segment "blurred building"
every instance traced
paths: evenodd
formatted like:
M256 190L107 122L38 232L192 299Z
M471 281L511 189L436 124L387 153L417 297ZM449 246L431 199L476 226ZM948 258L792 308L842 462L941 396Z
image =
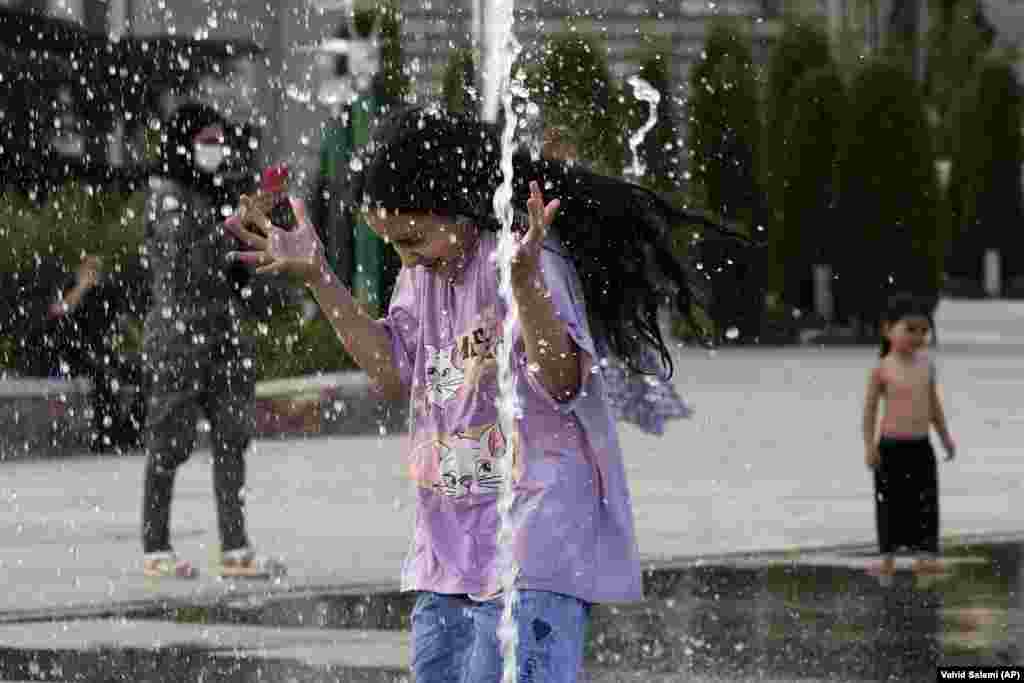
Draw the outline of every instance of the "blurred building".
M234 101L236 93L224 98L223 74L238 73L241 80L253 80L251 65L262 64L261 49L254 41L236 37L225 39L167 31L134 34L131 7L119 2L8 0L0 3L0 169L4 185L46 195L47 190L70 179L125 185L139 182L152 132L148 123L166 111L176 97L209 84L210 95Z
M88 70L81 69L82 51L67 43L60 49L33 51L34 35L16 36L9 29L0 33L0 46L21 54L18 68L54 71L45 101L90 102L97 100L78 82L142 81L144 94L136 86L126 105L107 88L95 112L86 107L76 115L46 115L32 126L52 132L62 116L74 127L101 119L107 122L96 130L81 130L83 140L69 141L89 148L92 161L119 167L140 156L139 118L173 105L176 96L202 82L202 74L229 68L237 72L230 87L205 93L213 99L248 100L251 115L263 124L263 150L267 160L287 160L300 169L315 169L321 134L328 112L315 101L318 72L314 45L331 35L347 13L342 2L327 0L163 0L0 0L0 13L30 15L65 28L54 37L57 44L100 37L114 47L131 42L139 59L147 60L147 39L162 48L147 69L126 71L115 63L116 50L96 46ZM665 37L672 47L672 65L678 96L683 96L689 67L699 58L711 19L732 16L750 27L758 59L764 59L778 12L777 0L631 0L518 0L515 32L527 57L537 51L541 37L565 29L570 18L577 29L605 37L613 77L626 78L634 69L628 54L641 47L641 35ZM451 50L480 41L484 0L401 0L404 62L417 98L439 94L442 74ZM6 87L24 88L28 81L13 85L10 77ZM175 71L179 78L159 78ZM63 92L55 83L66 82Z

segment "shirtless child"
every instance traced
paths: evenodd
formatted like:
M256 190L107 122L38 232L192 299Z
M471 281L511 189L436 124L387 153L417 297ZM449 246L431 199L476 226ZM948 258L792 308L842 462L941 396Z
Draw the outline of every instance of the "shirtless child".
M881 360L870 373L865 403L863 426L866 464L874 473L877 531L882 562L877 570L881 576L891 576L895 567L893 554L900 546L920 554L914 569L927 572L940 569L937 560L939 515L936 459L929 438L932 424L940 438L948 461L955 456L955 444L949 432L938 390L934 363L925 350L931 334L931 314L927 303L910 296L900 295L890 299L882 324ZM881 398L884 403L880 424L877 417Z

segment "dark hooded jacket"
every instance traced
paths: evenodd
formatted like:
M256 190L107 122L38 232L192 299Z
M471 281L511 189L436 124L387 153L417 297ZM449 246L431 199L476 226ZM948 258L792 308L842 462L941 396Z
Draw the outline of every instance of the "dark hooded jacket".
M223 227L224 219L236 208L240 195L255 188L255 167L248 157L253 146L248 129L227 122L212 108L198 104L189 104L178 109L163 125L159 155L159 168L151 175L145 220L146 258L149 266L152 292L150 309L146 321L145 342L148 354L179 353L184 349L202 356L207 345L238 334L240 321L250 313L253 290L265 288L266 284L253 282L244 266L228 264L228 252L241 248L236 239ZM220 125L225 132L225 144L233 150L219 177L204 172L193 164L193 139L198 132L211 125Z

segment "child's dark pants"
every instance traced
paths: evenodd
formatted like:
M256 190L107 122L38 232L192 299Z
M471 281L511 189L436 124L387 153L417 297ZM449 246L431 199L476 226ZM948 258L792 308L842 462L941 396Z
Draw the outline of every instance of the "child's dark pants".
M902 546L913 552L937 553L939 517L937 467L934 451L927 437L904 439L884 437L879 442L880 463L874 474L877 527L880 553L891 554Z
M214 486L222 551L229 551L248 547L244 521L245 453L250 443L253 429L254 373L242 360L242 354L226 353L203 359L186 354L173 358L151 359L151 377L143 509L143 546L146 554L171 550L169 524L175 470L189 458L195 445L197 420L202 412L210 422Z

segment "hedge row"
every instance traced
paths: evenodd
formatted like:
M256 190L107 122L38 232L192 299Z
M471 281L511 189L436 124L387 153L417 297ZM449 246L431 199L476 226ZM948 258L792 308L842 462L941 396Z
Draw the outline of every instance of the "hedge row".
M1012 66L1004 57L984 53L984 40L961 25L931 37L933 53L945 38L975 49L963 56L972 68L937 58L929 63L928 79L922 84L912 74L904 54L882 52L847 67L835 61L824 29L812 20L788 20L770 56L763 80L749 58L749 37L735 24L719 24L709 33L702 61L693 69L690 82L690 155L699 200L721 216L747 222L753 234L765 234L767 245L765 271L748 270L747 290L767 292L791 312L814 310L813 267L819 263L833 268L837 321L874 322L883 298L897 289L936 297L949 276L980 282L983 250L997 247L1004 255L1004 285L1020 284L1024 268L1017 243L1021 211L1021 95ZM952 179L946 193L937 171L940 157L952 163Z
M0 193L0 272L15 274L23 281L33 280L38 263L44 260L60 262L67 272L72 272L85 252L103 256L108 277L117 277L119 270L143 257L143 193L121 194L113 192L93 192L87 187L71 184L52 193L42 206L33 205L29 199L13 192ZM301 303L278 303L276 308L262 318L248 321L246 326L257 342L257 367L260 380L348 369L355 366L337 340L329 323L320 316L305 322ZM0 323L0 368L16 367L14 338L18 334L4 320ZM144 310L124 320L126 351L139 353ZM126 267L126 271L139 272L134 268Z

